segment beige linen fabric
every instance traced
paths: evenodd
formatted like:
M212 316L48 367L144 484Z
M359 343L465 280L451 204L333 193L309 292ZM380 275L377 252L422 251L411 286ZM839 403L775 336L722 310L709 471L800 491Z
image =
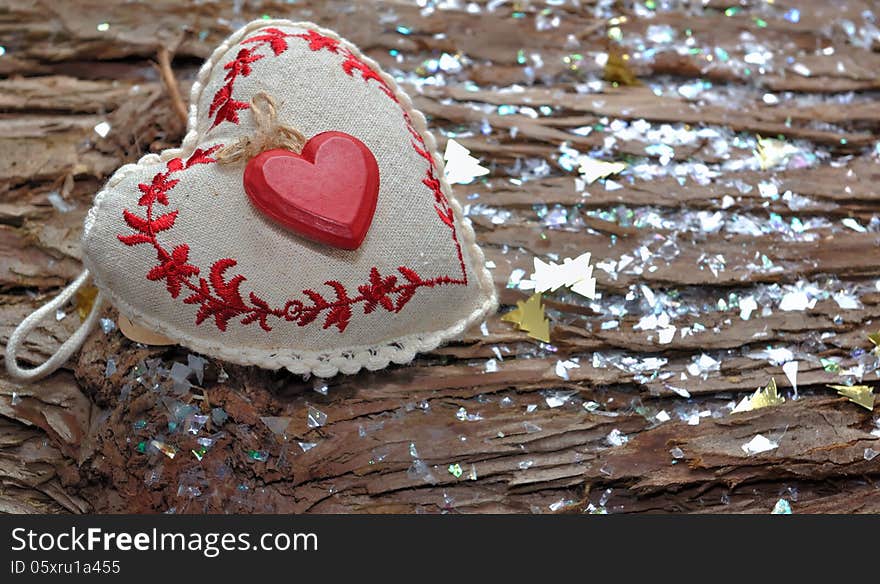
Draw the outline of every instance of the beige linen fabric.
M246 103L261 90L272 96L277 105L279 122L299 129L308 137L327 130L344 131L362 140L375 155L380 171L380 188L374 220L359 250L347 251L309 242L264 217L248 200L242 185L243 165L199 164L173 175L181 181L168 192L169 206L156 206L157 212L179 211L173 227L156 235L167 251L185 243L189 248L187 263L197 266L206 279L212 264L226 257L238 262L225 273L226 281L239 274L245 278L240 287L243 299L253 292L276 308L293 298L308 302L303 290L316 290L332 303L337 297L325 280L342 282L351 297L358 294L358 286L368 283L371 269L403 279L397 267L408 266L425 279L444 276L461 278L461 269L452 230L438 218L433 193L422 183L429 163L414 150L404 111L433 154L439 178L444 168L424 119L390 76L343 39L340 44L382 76L399 103L384 93L378 83L344 71L342 51L311 50L307 39L287 38L287 49L278 55L265 47L249 75L236 78L233 99ZM138 185L150 182L173 158L187 159L196 149L230 143L253 130L249 109L239 110L240 124L226 122L213 127L209 110L213 98L225 83L225 64L233 60L245 41L272 27L290 35L314 31L338 40L335 34L312 24L259 20L245 26L221 45L204 65L192 90L188 132L180 148L144 156L138 163L121 167L97 196L86 220L83 244L85 262L101 292L126 316L193 349L234 362L326 376L410 361L417 352L431 349L482 319L497 306L494 287L471 228L445 180L440 181L454 213L456 231L467 273L468 284L421 287L398 313L379 307L365 315L363 303L352 305L352 318L342 333L334 325L323 329L324 313L305 327L281 318L269 318L270 333L256 323L242 324L240 316L229 319L226 332L219 330L211 317L196 326L197 305L185 304L186 290L173 299L163 281L149 281L145 275L158 264L156 251L149 244L126 246L116 236L134 233L122 218L124 209L143 216Z

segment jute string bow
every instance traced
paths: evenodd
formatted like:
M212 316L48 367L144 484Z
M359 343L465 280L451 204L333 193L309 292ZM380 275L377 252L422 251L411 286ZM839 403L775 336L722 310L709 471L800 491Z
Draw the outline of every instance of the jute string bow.
M251 99L250 108L255 127L253 135L241 137L235 142L222 148L216 155L216 160L222 164L237 164L246 162L264 151L277 148L284 149L299 153L307 141L306 137L297 129L280 123L277 118L277 113L274 99L265 92L259 92Z

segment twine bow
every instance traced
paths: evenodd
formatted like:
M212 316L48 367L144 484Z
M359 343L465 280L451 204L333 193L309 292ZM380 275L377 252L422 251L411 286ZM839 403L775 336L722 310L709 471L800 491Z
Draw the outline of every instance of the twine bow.
M306 137L297 129L280 123L277 118L277 113L274 99L265 92L258 92L251 100L250 109L253 117L255 128L253 135L241 137L235 142L226 146L217 152L216 159L220 164L236 164L245 162L267 150L278 148L288 150L299 153L307 141Z

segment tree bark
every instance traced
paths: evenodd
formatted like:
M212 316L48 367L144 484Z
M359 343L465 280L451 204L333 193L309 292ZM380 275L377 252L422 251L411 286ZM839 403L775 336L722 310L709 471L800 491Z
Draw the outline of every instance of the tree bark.
M676 242L677 254L640 273L595 271L605 300L645 285L706 309L682 313L673 324L706 330L660 345L654 332L634 328L644 314L632 309L614 329L601 326L610 319L570 294L548 296L553 350L542 349L496 315L455 343L418 357L412 365L324 381L208 360L202 379L178 394L163 370L190 357L186 349L138 346L114 331L93 333L77 358L43 382L25 386L0 374L0 513L310 512L767 512L783 497L799 512L880 512L877 417L826 388L842 378L819 359L838 358L842 369L868 363L867 383L877 380L866 334L877 331L880 314L875 143L880 107L869 92L880 89L880 53L828 23L860 22L872 2L801 1L796 24L758 2L746 2L736 18L725 15L726 2L642 16L619 4L623 40L643 37L650 27L672 26L682 46L686 34L731 59L707 61L705 53L662 51L631 65L642 84L585 91L577 87L603 73L594 56L606 46L609 23L593 1L549 7L539 3L480 3L479 17L462 10L426 10L408 2L170 2L0 0L0 268L0 338L5 342L17 322L74 278L81 268L79 244L83 219L100 184L120 165L179 143L185 127L155 64L169 56L183 96L212 48L239 25L262 15L312 21L339 31L387 68L424 76L425 61L446 52L469 58L465 72L436 85L405 84L440 140L451 134L493 170L488 180L455 189L470 213L505 306L528 294L506 285L514 269L531 273L533 257L573 257L592 250L595 263L636 257L662 239ZM561 143L585 153L601 148L614 132L572 132L616 120L713 128L731 145L737 136L781 137L820 158L806 169L771 171L724 168L727 155L710 139L675 146L671 164L697 161L723 169L712 180L622 180L618 191L591 185L585 197L558 159ZM737 308L717 309L720 300L766 293L803 280L842 282L859 297L859 308L844 310L827 294L811 310L740 316ZM724 195L733 196L724 215L814 221L809 238L777 232L739 233L687 229L683 216L719 210ZM789 392L781 367L758 355L772 346L800 352L799 400L733 415L728 406L774 378ZM72 306L61 319L45 322L27 342L24 359L44 360L79 323ZM687 100L672 90L657 95L653 87L699 80L729 98ZM168 428L176 410L188 406L213 417L197 435ZM764 73L741 66L748 34L774 57ZM654 211L663 221L653 227L635 226L603 212L621 207ZM554 228L543 223L534 205L561 206L583 226ZM623 136L612 147L618 159L644 157L651 141ZM741 447L758 433L779 443L775 450L750 456ZM520 184L524 164L544 159L550 175ZM720 362L719 370L695 376L688 369L705 352ZM767 198L756 186L765 180L800 197L796 206L783 196ZM629 360L664 359L660 375L636 371ZM149 447L158 438L175 443L174 459ZM558 26L535 30L544 9L559 17ZM325 425L309 427L310 407L327 415ZM559 376L558 361L574 359L580 365ZM197 436L216 439L199 457ZM840 228L846 217L869 229ZM100 122L111 124L106 138L94 132ZM725 264L713 271L706 259L719 256ZM502 115L497 106L521 106L517 113ZM777 105L764 93L787 97Z

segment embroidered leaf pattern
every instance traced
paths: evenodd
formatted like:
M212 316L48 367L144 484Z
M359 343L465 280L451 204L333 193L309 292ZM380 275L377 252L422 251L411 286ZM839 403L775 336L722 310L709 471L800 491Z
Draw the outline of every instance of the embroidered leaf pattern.
M325 49L334 54L338 53L339 49L339 40L321 34L314 30L310 30L306 33L297 35L292 35L294 36L308 41L308 48L312 51L319 51Z
M358 290L365 299L364 313L369 313L376 309L376 307L380 305L388 311L394 311L394 304L389 294L394 292L397 279L394 275L383 278L374 266L370 273L370 283L359 286Z
M165 280L167 289L173 298L176 298L180 293L182 286L182 282L188 278L199 273L199 269L196 267L187 263L188 260L189 248L186 244L180 244L169 254L160 254L161 263L150 270L146 276L148 280L154 281Z
M336 325L340 333L344 331L350 320L352 315L351 306L352 300L348 296L345 287L340 283L336 281L328 281L324 283L333 288L337 297L337 301L330 306L322 328L326 329Z
M226 271L238 263L234 260L228 258L219 260L213 264L210 270L210 283L214 294L203 295L206 284L202 278L197 292L183 301L187 303L200 303L200 307L196 317L196 325L202 322L207 318L213 316L218 329L226 332L228 320L248 311L239 291L240 284L246 279L241 275L237 275L227 282L224 276Z
M133 234L131 235L125 235L127 236L119 235L117 236L120 241L126 245L131 246L143 243L152 243L152 238L145 234Z
M152 228L154 232L159 232L167 230L173 227L175 221L178 214L177 210L161 215L152 221Z
M149 221L127 210L123 210L123 216L125 221L131 228L144 234L150 234L150 225Z
M216 145L206 149L197 148L186 162L185 167L188 168L198 164L207 164L215 162L217 161L209 156L220 149L223 145Z

